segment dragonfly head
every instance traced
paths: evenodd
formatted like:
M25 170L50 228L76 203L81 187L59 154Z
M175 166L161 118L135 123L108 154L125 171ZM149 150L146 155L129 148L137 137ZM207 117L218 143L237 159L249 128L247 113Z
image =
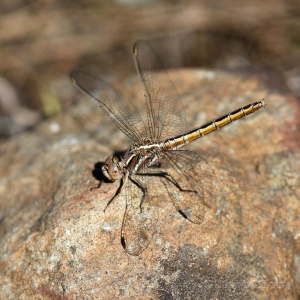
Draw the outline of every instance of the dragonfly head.
M119 180L123 177L123 171L121 166L120 165L119 159L115 156L109 156L105 161L104 165L102 167L102 171L104 176L108 179L112 181Z

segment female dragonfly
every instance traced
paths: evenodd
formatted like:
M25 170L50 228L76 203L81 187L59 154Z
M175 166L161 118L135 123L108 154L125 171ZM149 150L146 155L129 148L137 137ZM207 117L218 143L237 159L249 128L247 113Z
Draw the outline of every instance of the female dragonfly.
M126 198L126 208L121 233L121 241L126 252L132 255L138 255L147 248L156 230L156 221L158 217L157 202L162 198L157 196L161 190L160 183L172 200L178 212L191 222L199 224L203 221L206 207L209 206L209 202L205 197L208 190L213 188L213 171L200 155L192 151L179 149L191 142L204 136L240 118L253 113L266 106L265 101L254 102L195 129L186 132L186 119L184 109L175 87L168 77L158 56L147 41L138 40L133 47L133 55L137 71L145 90L145 99L147 118L145 123L136 106L122 94L107 83L84 72L74 70L71 74L71 79L77 87L97 101L117 127L132 140L132 145L123 157L109 156L102 167L103 174L110 181L120 180L120 185L115 195L109 202L106 207L125 190ZM195 181L190 171L197 170L202 179Z

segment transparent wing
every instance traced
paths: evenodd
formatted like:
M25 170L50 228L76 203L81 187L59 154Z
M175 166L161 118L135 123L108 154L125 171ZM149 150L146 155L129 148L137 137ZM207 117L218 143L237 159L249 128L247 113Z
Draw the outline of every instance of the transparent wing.
M218 179L210 165L199 155L193 151L183 150L178 150L176 151L168 151L162 161L162 169L170 174L171 180L165 181L165 186L177 210L186 218L193 223L199 224L203 222L205 215L206 207L215 207L214 202L214 193L218 185ZM180 187L176 186L177 183Z
M141 141L147 137L147 131L144 123L138 111L134 105L121 94L121 93L104 81L86 73L81 71L73 71L70 76L73 83L81 90L96 100L107 113L110 118L120 130L122 130L132 141Z
M143 176L131 176L127 183L126 190L126 209L123 222L121 235L122 240L122 244L126 252L131 255L140 255L148 246L151 241L156 230L156 226L159 213L157 208L155 205L155 195L153 198L151 179L150 180ZM144 198L142 189L136 183L143 187L147 187L147 192ZM143 200L142 207L141 204L142 198Z
M157 55L148 42L140 40L135 43L133 50L134 57L137 71L143 83L145 90L147 112L150 137L155 138L159 140L163 140L181 133L185 132L186 126L186 119L182 103L175 87L164 70L162 62Z

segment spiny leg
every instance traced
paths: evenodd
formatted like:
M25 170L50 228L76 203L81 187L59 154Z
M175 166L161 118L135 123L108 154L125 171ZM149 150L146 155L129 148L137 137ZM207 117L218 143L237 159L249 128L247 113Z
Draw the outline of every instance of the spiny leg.
M182 188L175 178L170 174L167 172L159 172L155 173L136 173L136 175L147 176L156 176L165 178L167 180L177 187L180 191L185 192L191 192L195 194L198 194L198 192L194 190L191 190ZM188 215L181 209L177 206L175 202L173 202L177 210L185 219L189 219Z
M185 192L193 192L195 194L199 194L199 192L195 190L191 190L182 188L180 185L173 176L170 175L172 174L166 173L169 175L165 176L165 178L176 186L180 191ZM211 206L207 203L204 201L203 200L204 205L209 208L211 208Z
M143 194L141 201L139 207L140 205L140 212L142 212L142 205L146 196L147 192L147 187L146 187L137 179L130 176L129 177L129 178L138 188L142 190Z
M90 188L90 191L93 191L95 189L99 189L101 186L103 181L101 180L98 184L97 186L93 187Z
M170 173L166 172L158 172L156 173L137 173L134 175L147 176L156 176L165 178L170 182L176 186L180 191L185 192L192 192L196 194L198 193L197 191L193 190L186 189L182 188L178 182L176 180Z
M104 209L104 213L105 212L107 208L112 202L114 200L120 195L124 188L128 177L128 174L125 174L121 181L119 186L115 194L109 201Z

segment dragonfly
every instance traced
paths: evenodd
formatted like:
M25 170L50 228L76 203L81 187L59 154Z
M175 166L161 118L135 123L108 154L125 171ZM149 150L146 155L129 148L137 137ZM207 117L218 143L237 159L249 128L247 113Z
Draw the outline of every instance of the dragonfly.
M126 252L131 255L140 255L148 246L157 230L157 220L159 216L159 207L158 203L169 195L178 212L189 221L196 224L201 224L204 219L206 210L212 200L208 196L213 188L214 171L202 156L193 151L180 149L188 144L243 117L251 114L267 106L264 100L251 103L190 131L186 131L186 115L179 95L173 83L169 78L161 60L148 41L138 40L133 47L133 56L137 72L144 88L144 93L146 112L143 116L133 102L108 83L85 72L76 70L71 73L71 80L80 90L94 99L106 113L114 124L126 135L132 140L132 146L120 157L112 155L107 158L102 167L103 174L110 182L119 180L120 184L115 194L107 204L106 208L119 196L124 193L126 197L126 206L121 231L121 242Z

